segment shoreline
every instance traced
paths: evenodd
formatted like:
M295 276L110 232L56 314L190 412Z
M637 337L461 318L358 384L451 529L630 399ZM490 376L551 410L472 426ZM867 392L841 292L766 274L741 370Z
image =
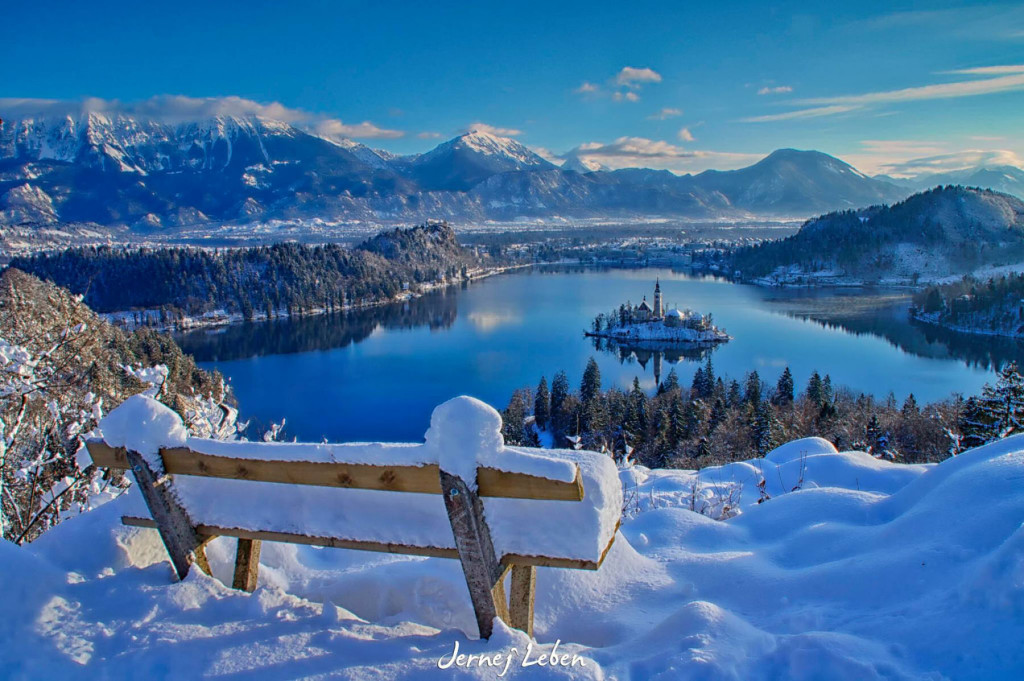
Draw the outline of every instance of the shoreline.
M421 290L414 292L406 292L391 299L370 301L365 303L351 304L333 308L316 308L296 314L282 314L269 317L262 312L246 320L241 313L236 312L210 311L199 317L185 317L173 323L134 323L134 317L138 314L160 314L160 309L133 310L97 313L103 319L117 328L128 331L145 328L164 333L178 333L206 329L210 329L248 323L262 323L275 320L283 320L317 316L339 312L351 312L400 303L421 297L429 293L502 274L535 266L536 262L474 271L465 278L450 282L421 285Z

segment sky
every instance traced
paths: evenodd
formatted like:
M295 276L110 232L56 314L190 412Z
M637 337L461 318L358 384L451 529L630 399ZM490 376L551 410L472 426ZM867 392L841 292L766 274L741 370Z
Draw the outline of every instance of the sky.
M577 155L614 167L643 166L685 172L746 166L777 148L816 149L842 158L868 173L904 176L983 164L1022 164L1024 141L1024 4L868 2L570 2L462 3L303 1L136 2L37 0L6 4L0 11L0 116L9 117L56 101L170 117L213 112L267 114L397 153L418 153L471 128L512 137L555 161Z

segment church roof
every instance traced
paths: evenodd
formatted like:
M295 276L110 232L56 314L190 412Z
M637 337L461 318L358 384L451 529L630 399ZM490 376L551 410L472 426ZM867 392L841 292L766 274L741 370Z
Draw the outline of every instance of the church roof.
M641 310L651 311L651 307L648 304L646 300L643 300L638 309Z
M685 316L681 311L676 308L668 310L665 314L666 317L673 317L684 318Z

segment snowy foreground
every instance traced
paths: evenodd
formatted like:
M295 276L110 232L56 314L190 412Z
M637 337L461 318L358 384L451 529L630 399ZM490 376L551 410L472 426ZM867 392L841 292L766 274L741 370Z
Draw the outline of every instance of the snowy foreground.
M26 548L0 544L0 576L5 590L0 624L0 679L249 679L346 678L355 679L496 678L505 670L474 665L444 669L457 643L460 653L514 655L504 678L641 679L1008 679L1024 677L1024 435L989 445L934 466L902 466L856 452L838 453L822 439L790 443L761 460L709 469L694 471L622 470L625 511L619 537L599 572L539 568L535 643L499 623L490 642L469 639L476 627L458 562L266 543L262 551L261 586L251 595L228 589L235 542L219 538L207 550L218 581L194 570L183 583L172 583L170 567L155 531L121 527L118 517L137 503L129 495L58 526ZM558 655L578 655L576 666L522 665L548 652L558 639ZM760 480L769 499L758 504Z

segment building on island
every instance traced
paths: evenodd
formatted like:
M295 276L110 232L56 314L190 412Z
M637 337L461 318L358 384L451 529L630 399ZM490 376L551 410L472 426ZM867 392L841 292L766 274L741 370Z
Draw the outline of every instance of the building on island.
M674 329L690 329L696 331L707 331L712 329L710 315L704 315L688 310L682 311L675 307L666 310L660 284L660 280L656 280L653 299L653 307L644 297L639 305L634 306L627 303L620 306L616 315L608 315L606 325L599 325L594 329L598 331L600 326L605 326L609 329L640 324L645 325L655 323L654 326L662 326Z

